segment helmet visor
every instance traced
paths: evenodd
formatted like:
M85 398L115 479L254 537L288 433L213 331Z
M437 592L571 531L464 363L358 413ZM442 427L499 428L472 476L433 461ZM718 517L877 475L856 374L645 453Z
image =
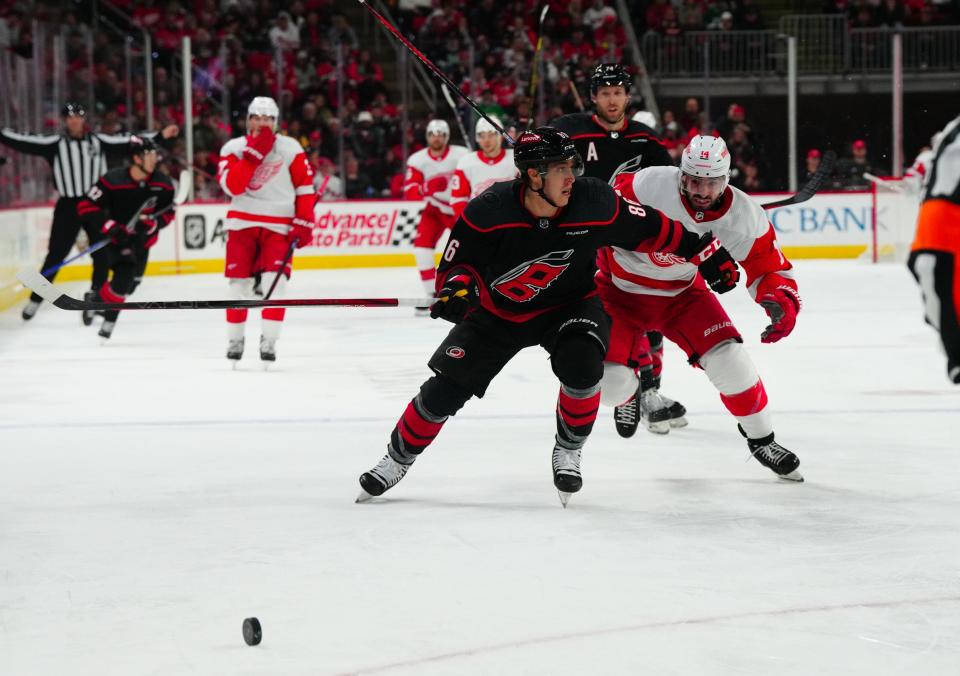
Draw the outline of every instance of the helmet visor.
M685 173L681 173L681 186L683 190L691 194L710 195L718 198L726 185L727 176L707 177L695 176Z

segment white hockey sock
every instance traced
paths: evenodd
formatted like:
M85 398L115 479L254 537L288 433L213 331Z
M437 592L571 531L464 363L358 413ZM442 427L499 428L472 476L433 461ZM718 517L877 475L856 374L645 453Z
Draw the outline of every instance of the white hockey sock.
M268 319L264 318L262 321L262 334L266 339L274 341L279 338L283 322L281 321Z
M419 247L414 247L414 253L420 277L426 293L428 297L433 297L435 293L436 267L433 248Z
M734 341L727 341L716 346L699 359L701 366L720 394L724 404L737 419L750 439L757 439L765 437L772 433L772 417L769 412L766 393L755 366L741 343Z
M608 406L619 406L625 403L636 394L639 381L634 369L618 363L605 361L603 376L601 380L601 404Z
M227 309L228 340L243 339L247 314L247 309ZM230 298L234 300L251 300L254 296L253 292L254 282L253 278L229 278L228 289Z

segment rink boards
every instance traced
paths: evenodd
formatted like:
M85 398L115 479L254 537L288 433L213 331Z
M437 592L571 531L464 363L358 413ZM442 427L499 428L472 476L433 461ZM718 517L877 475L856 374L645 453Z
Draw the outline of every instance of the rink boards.
M296 253L295 267L301 269L402 266L414 266L411 241L424 203L412 201L373 201L331 201L318 203L313 242ZM904 226L893 221L904 218L904 210L888 202L876 205L870 192L821 193L803 204L772 209L768 213L786 255L795 258L857 258L867 253L871 246L875 212L878 232L903 232ZM228 205L224 203L188 203L178 208L176 223L162 233L158 243L151 251L147 274L213 273L222 271L226 237L224 225ZM21 267L36 267L42 260L46 249L53 209L49 206L0 210L0 310L24 296L14 281L14 272ZM60 281L84 279L90 275L89 260L84 257L60 271ZM760 202L774 202L790 195L780 193L757 195ZM904 194L900 201L913 200Z

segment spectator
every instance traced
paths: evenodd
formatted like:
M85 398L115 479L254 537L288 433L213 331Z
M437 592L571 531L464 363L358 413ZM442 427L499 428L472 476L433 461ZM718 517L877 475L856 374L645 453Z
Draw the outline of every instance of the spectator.
M342 43L345 49L352 51L359 49L359 41L354 30L348 23L342 14L336 14L333 18L333 23L328 33L328 38L333 48Z
M316 192L319 199L325 201L339 200L343 199L344 195L343 181L335 174L335 166L333 161L327 157L319 156L316 165L316 171L314 180Z
M801 173L800 180L801 184L804 184L810 180L819 168L821 163L822 155L821 150L814 148L807 152L803 171Z
M616 21L617 17L616 11L613 8L606 5L605 0L593 0L592 5L583 13L583 23L593 31L598 30L604 23L609 18Z
M739 30L761 30L764 28L760 9L754 0L741 0L736 9L734 20L735 27Z
M729 140L734 128L742 124L749 136L750 126L746 123L745 116L745 111L744 107L736 103L732 103L728 108L726 117L717 121L714 127L721 137L725 139L729 145Z
M296 26L292 22L289 14L285 11L281 11L277 16L275 24L270 30L268 35L271 44L274 49L287 51L300 49L300 33Z
M678 11L678 21L682 29L690 31L695 30L702 30L705 24L704 19L706 7L703 0L684 0Z
M356 157L351 154L346 157L345 164L346 179L345 196L349 199L360 199L373 197L374 192L370 178L367 174L361 172L359 163Z
M679 163L685 143L680 134L680 125L674 120L665 123L663 139L668 152L675 163Z
M645 14L646 24L649 31L655 32L659 32L661 26L663 22L665 12L670 6L668 0L655 0L647 9Z
M868 158L868 150L865 141L858 139L851 144L852 156L843 158L838 162L835 172L837 182L841 188L851 190L864 190L870 188L870 181L864 175L868 173L879 176L885 174L884 170L872 164Z
M683 134L694 134L699 131L700 125L700 104L697 98L691 97L686 100L684 108L684 112L679 120L681 129Z

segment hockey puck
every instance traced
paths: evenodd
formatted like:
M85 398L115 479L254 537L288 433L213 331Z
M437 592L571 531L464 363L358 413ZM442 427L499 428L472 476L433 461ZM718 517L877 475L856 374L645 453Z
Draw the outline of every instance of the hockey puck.
M260 623L258 619L254 617L244 619L242 628L244 641L245 641L247 645L254 646L260 644L262 637L262 631Z

